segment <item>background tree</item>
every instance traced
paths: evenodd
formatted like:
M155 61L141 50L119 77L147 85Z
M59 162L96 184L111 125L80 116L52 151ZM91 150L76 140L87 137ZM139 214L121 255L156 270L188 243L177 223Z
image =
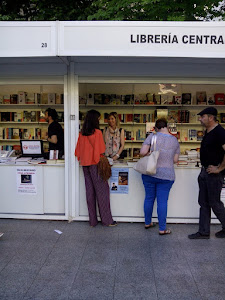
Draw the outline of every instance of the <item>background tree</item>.
M0 20L17 20L21 21L26 20L38 21L71 20L106 20L159 21L172 21L170 20L181 21L208 20L215 18L224 19L225 17L224 11L225 7L224 1L218 0L142 0L138 1L128 0L113 0L109 1L105 0L36 0L1 0L0 9Z

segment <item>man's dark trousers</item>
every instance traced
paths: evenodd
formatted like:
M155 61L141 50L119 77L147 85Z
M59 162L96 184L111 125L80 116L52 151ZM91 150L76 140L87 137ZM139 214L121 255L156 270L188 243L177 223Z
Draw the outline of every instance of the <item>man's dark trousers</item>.
M223 184L223 180L224 176L221 173L217 174L208 174L205 168L203 166L198 178L199 190L199 195L198 202L200 206L199 232L204 235L209 235L210 233L211 209L211 208L218 219L221 223L224 230L225 230L225 210L223 202L220 199L221 192Z

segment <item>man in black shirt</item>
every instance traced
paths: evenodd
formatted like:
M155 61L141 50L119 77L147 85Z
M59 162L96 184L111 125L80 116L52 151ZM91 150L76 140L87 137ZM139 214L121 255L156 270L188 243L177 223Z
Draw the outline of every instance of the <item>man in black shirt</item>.
M222 225L222 230L214 234L219 238L225 238L225 210L224 205L220 198L224 177L222 172L225 168L225 130L217 121L217 110L213 107L209 107L199 112L200 117L199 119L201 123L206 129L205 134L201 143L200 157L202 168L198 178L199 190L199 196L198 200L200 207L199 230L197 233L187 236L191 239L210 239L210 230L211 208Z
M46 122L47 120L49 124L48 131L48 139L47 139L49 143L49 150L59 150L59 154L58 158L62 158L62 157L64 153L64 133L61 125L57 122L58 116L58 115L55 109L48 108L45 112L45 116Z

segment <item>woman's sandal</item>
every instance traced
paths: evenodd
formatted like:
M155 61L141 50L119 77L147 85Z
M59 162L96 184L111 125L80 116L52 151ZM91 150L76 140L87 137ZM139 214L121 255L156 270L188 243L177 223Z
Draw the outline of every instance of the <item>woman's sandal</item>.
M170 229L166 229L168 230L164 230L163 232L159 232L159 235L164 235L171 234L172 233Z
M145 229L148 229L156 226L156 223L152 223L148 225L145 225Z

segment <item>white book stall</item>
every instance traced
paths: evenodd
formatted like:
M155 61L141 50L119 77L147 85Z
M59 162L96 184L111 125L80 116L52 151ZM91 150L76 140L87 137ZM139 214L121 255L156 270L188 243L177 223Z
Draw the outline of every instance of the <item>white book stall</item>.
M49 160L47 164L0 163L1 183L0 218L22 218L80 220L88 220L83 171L74 155L74 151L80 128L87 111L93 108L101 112L100 129L107 127L107 114L115 110L119 114L121 126L125 131L125 147L122 159L112 167L112 176L109 181L112 214L116 221L139 222L144 221L143 207L144 197L144 190L140 174L133 170L133 164L139 157L139 151L149 129L159 116L167 116L171 133L175 135L180 143L182 155L176 168L176 180L170 193L168 204L168 222L197 223L199 214L197 177L200 171L199 152L203 129L198 120L197 113L211 104L218 109L220 125L225 124L225 22L92 22L74 22L0 22L0 34L2 42L0 46L0 145L2 150L10 150L17 149L21 139L42 140L44 149L48 148L46 134L48 125L43 118L43 112L49 107L55 108L59 115L59 122L64 127L65 160L61 163ZM224 190L220 196L224 200ZM213 215L213 222L218 222ZM156 217L156 207L153 216Z

